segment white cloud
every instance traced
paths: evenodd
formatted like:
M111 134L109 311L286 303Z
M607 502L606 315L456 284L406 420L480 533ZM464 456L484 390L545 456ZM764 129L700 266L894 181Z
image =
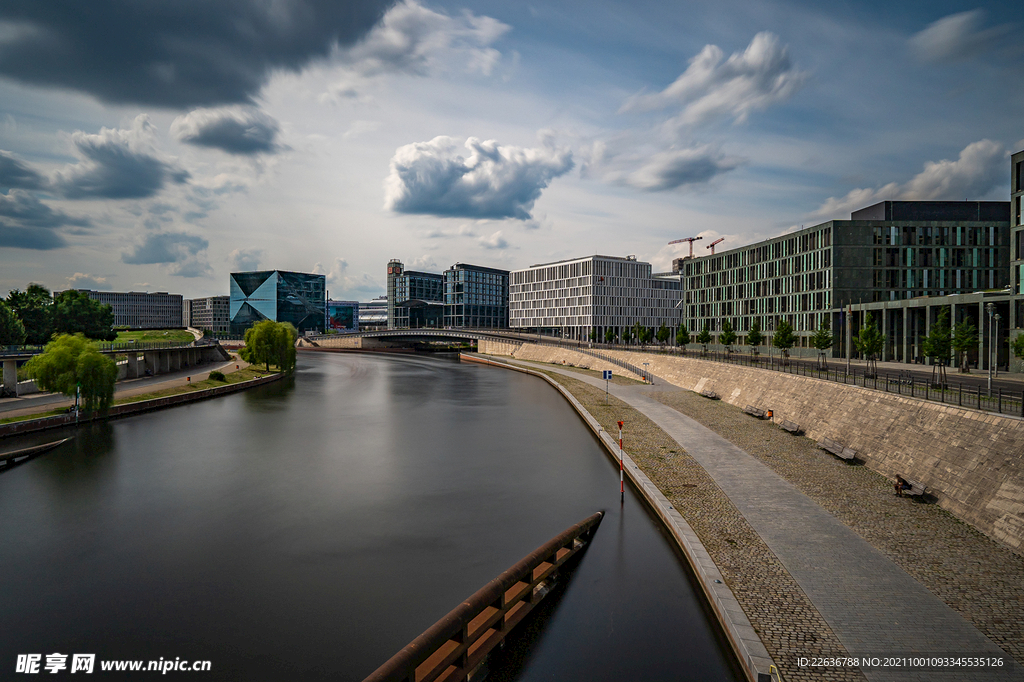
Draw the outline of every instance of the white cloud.
M508 241L503 238L501 230L498 230L488 237L480 237L479 242L484 248L489 249L503 250L509 247Z
M336 98L358 98L367 80L380 75L397 73L424 76L447 71L477 72L489 76L501 58L501 52L490 46L512 28L492 17L475 15L466 9L460 16L451 16L428 8L413 0L406 0L393 6L377 25L357 44L337 51L335 58L346 71L343 80L331 87L331 95Z
M985 29L981 28L985 14L983 10L977 9L950 15L936 21L910 39L911 47L922 60L929 62L946 62L967 59L999 46L1003 37L1011 31L1011 26L1003 25Z
M546 145L539 148L504 147L494 140L482 141L471 137L464 144L471 154L465 159L459 155L455 140L444 135L429 141L410 144L397 149L391 161L391 172L385 183L385 208L400 213L436 215L434 216L529 220L534 203L551 180L568 172L574 165L571 151Z
M261 262L265 255L264 250L257 248L233 249L228 255L228 259L231 264L234 271L254 271L258 270Z
M780 45L778 37L767 31L756 35L744 52L733 54L723 62L724 53L718 46L708 45L692 59L686 71L662 92L635 96L623 105L622 111L663 109L675 105L683 105L675 123L683 125L696 125L718 118L731 118L738 122L744 122L751 113L788 99L802 88L808 77L808 73L795 70L789 59L787 46Z
M437 270L438 267L433 257L428 254L424 254L411 260L408 265L409 269L420 270Z
M208 241L201 236L178 232L148 232L141 243L135 244L130 251L122 253L122 263L140 265L165 264L169 266L168 274L190 278L207 275L212 272L205 258L204 253L208 246Z
M829 198L811 215L828 219L846 219L846 213L886 200L960 200L981 198L1002 182L1005 163L1006 151L1002 146L990 140L985 139L970 144L961 151L957 160L928 161L924 165L924 170L903 185L893 182L877 189L863 188L854 189L844 196Z
M110 290L109 277L93 275L77 272L70 277L66 278L68 289Z
M365 273L358 275L348 273L349 264L344 258L335 258L329 271L318 261L314 266L311 272L324 275L332 300L365 299L384 292L386 287L382 282Z

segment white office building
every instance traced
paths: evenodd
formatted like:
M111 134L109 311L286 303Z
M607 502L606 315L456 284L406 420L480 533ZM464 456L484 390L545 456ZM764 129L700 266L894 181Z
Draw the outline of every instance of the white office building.
M663 323L670 328L678 326L680 318L681 283L679 273L653 273L650 263L639 262L633 257L593 256L536 265L510 273L509 296L510 328L553 331L569 339L588 340L593 331L601 340L610 328L618 338L623 329L631 328L637 323L657 330Z

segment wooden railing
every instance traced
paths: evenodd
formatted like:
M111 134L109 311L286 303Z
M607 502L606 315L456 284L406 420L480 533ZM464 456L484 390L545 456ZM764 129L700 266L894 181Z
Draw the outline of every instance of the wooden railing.
M581 551L593 535L604 514L598 512L560 534L524 558L474 594L413 641L368 677L363 682L423 682L464 680L485 660L487 655L534 607L548 592L548 582L560 567Z

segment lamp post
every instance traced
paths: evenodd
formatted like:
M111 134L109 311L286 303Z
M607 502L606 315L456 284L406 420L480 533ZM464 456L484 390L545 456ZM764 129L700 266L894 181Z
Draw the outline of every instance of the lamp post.
M995 331L993 341L993 353L994 357L993 368L993 375L997 377L998 375L998 346L1000 342L999 339L999 325L1001 318L1000 314L996 313L994 316L995 326Z
M992 326L993 328L995 305L991 302L986 304L985 308L989 316L989 331L988 335L989 339L988 352L988 379L987 383L988 395L991 396L992 390L993 369L992 366L992 351L993 343Z

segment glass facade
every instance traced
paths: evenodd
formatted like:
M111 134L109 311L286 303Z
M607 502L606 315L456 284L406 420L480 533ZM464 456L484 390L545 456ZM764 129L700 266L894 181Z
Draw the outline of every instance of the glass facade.
M448 327L493 328L508 328L508 307L509 275L508 271L472 265L456 264L444 273L444 325Z
M326 284L324 275L281 271L274 271L230 273L230 325L232 335L242 336L247 328L263 320L291 323L301 335L308 331L324 332L326 325Z
M327 304L328 329L339 332L348 331L359 331L359 303L352 301L338 301L330 300Z
M394 259L389 262L387 271L388 321L388 329L421 328L438 328L444 325L444 280L441 274L412 271L406 271L400 260Z

